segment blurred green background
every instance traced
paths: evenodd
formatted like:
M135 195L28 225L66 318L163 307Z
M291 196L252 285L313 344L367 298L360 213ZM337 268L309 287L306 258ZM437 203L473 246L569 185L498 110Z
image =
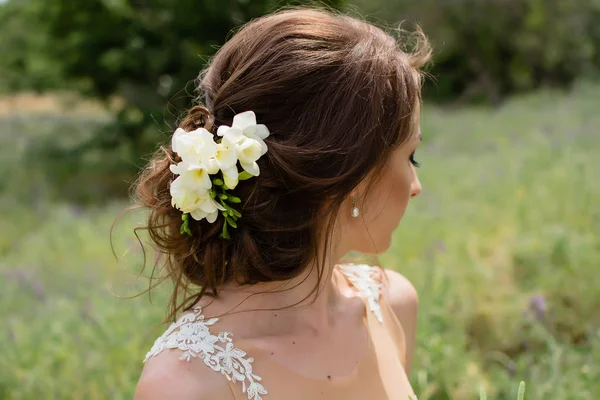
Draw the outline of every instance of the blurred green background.
M419 332L411 381L420 400L477 399L482 387L490 399L515 399L518 381L527 381L526 399L600 399L600 9L599 0L414 0L327 1L332 6L389 26L420 24L435 46L435 60L425 92L422 129L425 140L417 155L424 192L412 203L394 238L393 248L380 258L383 266L401 271L414 283L420 294ZM135 278L144 260L131 229L144 218L143 212L129 214L116 226L114 243L119 262L112 255L108 233L115 218L128 204L127 189L139 167L158 144L167 141L172 128L194 96L193 79L234 27L283 5L306 3L244 0L0 0L0 213L0 399L131 399L145 353L162 330L168 287L154 292L152 305L146 295L126 300L147 287L147 280Z

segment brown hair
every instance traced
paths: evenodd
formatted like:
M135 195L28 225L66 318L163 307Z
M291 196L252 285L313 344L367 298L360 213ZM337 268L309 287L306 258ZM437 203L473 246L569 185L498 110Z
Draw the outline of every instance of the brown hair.
M214 223L190 220L193 237L180 234L181 212L171 206L169 187L174 177L168 166L177 160L169 146L163 146L154 155L134 186L139 205L150 209L147 226L137 228L147 230L156 247L165 258L167 276L176 284L171 300L169 318L173 319L179 311L188 309L204 295L217 296L220 285L233 280L239 284L286 280L297 276L322 253L324 259L316 265L321 279L325 254L339 209L352 190L367 177L373 177L368 187L373 184L391 152L405 141L414 130L414 111L419 101L422 76L420 69L430 58L430 49L422 32L418 30L401 43L388 33L364 21L331 11L295 8L277 12L247 23L216 53L198 79L198 91L205 104L192 107L179 126L188 131L202 126L214 133L220 124L231 125L234 114L249 110L255 111L258 123L267 125L272 134L265 140L269 150L258 162L261 171L259 176L240 183L232 192L242 200L241 211L243 215L229 240L219 239L223 216Z

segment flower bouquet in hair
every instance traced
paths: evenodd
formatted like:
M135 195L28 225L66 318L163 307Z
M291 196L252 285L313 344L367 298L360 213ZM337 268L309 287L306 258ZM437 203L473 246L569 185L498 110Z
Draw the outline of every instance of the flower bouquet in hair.
M220 214L224 217L221 238L230 239L228 227L237 228L237 221L243 214L234 206L241 203L241 199L228 192L235 188L240 180L245 180L259 175L260 170L256 161L268 151L264 140L270 133L265 125L257 124L255 113L250 110L234 116L232 126L222 125L218 127L216 142L213 134L203 127L187 133L182 127L174 131L171 148L182 159L178 163L171 165L170 169L177 177L170 185L171 202L172 206L182 211L182 224L180 230L182 234L192 235L189 225L189 218L199 221L203 219L210 223L214 223ZM241 173L238 168L238 164L242 169Z

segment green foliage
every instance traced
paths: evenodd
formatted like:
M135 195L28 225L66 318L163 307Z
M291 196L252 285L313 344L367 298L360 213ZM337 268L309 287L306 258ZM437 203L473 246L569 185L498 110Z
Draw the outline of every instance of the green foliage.
M517 396L517 400L524 400L525 388L525 384L522 380L522 382L520 382ZM480 392L480 400L487 400L487 395L484 389L482 388Z
M78 166L93 154L103 152L105 157L119 152L121 162L129 165L128 173L133 173L143 162L141 158L153 151L157 144L167 141L162 132L169 131L194 98L194 80L206 63L235 27L286 4L303 4L309 1L247 0L204 1L190 0L155 0L142 2L126 0L94 0L84 1L58 0L50 2L39 0L9 0L4 4L0 3L0 20L3 30L0 40L0 92L13 92L25 90L73 89L112 105L117 97L121 106L114 108L115 116L111 123L86 135L87 141L78 141L70 146L58 146L51 140L47 140L40 156L50 162L67 158ZM341 0L325 0L319 4L337 7L341 5Z
M52 50L52 41L40 27L44 22L43 10L45 6L43 2L27 0L16 0L5 3L0 1L0 24L2 31L0 39L0 93L9 93L27 90L40 91L51 89L69 87L62 79L61 71L58 60Z
M358 0L354 2L372 16L395 24L401 21L418 22L433 42L435 51L435 66L431 72L438 78L434 85L428 84L428 92L431 98L439 100L484 100L497 103L508 94L548 85L564 86L570 84L577 78L585 74L596 75L600 69L600 2L596 0L498 0L486 1L464 0L451 1L425 0L417 1Z
M382 257L382 263L404 272L415 285L420 295L419 347L416 352L412 381L420 398L441 399L476 398L475 382L481 382L490 398L511 399L517 394L511 391L514 380L525 380L528 385L526 399L588 399L600 392L597 363L600 358L600 322L597 310L600 306L598 264L600 260L600 214L596 205L600 202L599 154L593 127L599 123L597 85L580 85L574 93L562 94L543 92L511 101L499 109L441 110L423 112L422 127L425 143L416 156L423 165L419 173L424 189L420 198L413 202L397 232L392 250Z
M0 193L10 193L10 196L1 198L0 202L12 203L16 198L21 205L36 208L45 201L65 201L82 204L103 203L115 198L123 198L134 177L131 166L126 160L129 149L125 146L115 149L107 156L101 149L79 152L94 136L97 132L113 122L113 118L106 115L88 115L58 114L52 115L21 113L1 117L1 129L5 134L0 135L0 144L3 176L11 178L0 180Z
M183 213L181 218L183 222L182 223L180 227L180 234L186 234L189 236L193 236L193 235L189 227L189 214L187 213Z
M412 202L389 251L381 257L382 265L399 270L415 284L420 298L418 334L411 381L420 400L477 400L483 387L489 399L516 399L520 380L527 382L526 400L594 400L600 392L599 266L600 262L600 152L595 128L600 125L598 85L586 84L569 93L543 92L513 100L496 110L476 109L452 110L425 108L422 117L423 144L417 151L424 192ZM0 172L5 179L0 187L0 295L0 398L9 400L42 399L131 399L142 365L141 360L165 326L160 326L168 296L169 285L153 291L153 306L145 295L128 301L114 295L131 296L146 288L146 279L134 279L144 258L131 231L145 216L141 213L131 213L116 226L114 242L117 255L129 251L118 264L112 257L108 236L110 225L126 204L120 203L83 207L58 201L39 169L44 167L59 176L68 175L73 164L37 164L29 149L46 136L65 143L79 139L73 132L85 126L85 119L66 121L66 117L25 118L17 123L15 117L0 120ZM114 170L76 169L71 189L102 195L104 176L117 181Z
M237 228L237 224L236 222L242 215L239 211L232 206L232 204L237 204L241 203L241 199L231 194L230 189L221 178L211 178L213 185L209 192L212 199L216 198L218 202L224 209L221 213L223 215L224 219L220 238L227 239L231 239L228 226L233 228ZM219 177L223 175L219 173Z
M231 205L241 203L241 199L233 195L229 192L230 190L221 178L213 177L211 180L213 185L209 192L211 199L217 199L217 202L225 209L220 213L223 215L224 219L220 238L227 239L231 239L228 226L233 228L237 228L237 224L236 221L243 215ZM183 222L180 228L180 233L193 236L193 233L189 227L190 215L189 213L182 213L182 220ZM247 176L253 177L245 171L242 171L248 175L243 177L247 179ZM223 174L219 173L219 177Z
M37 0L9 0L0 5L0 23L3 29L0 38L0 91L39 90L70 88L110 103L116 97L124 101L111 124L70 148L55 149L50 141L44 149L56 159L71 158L74 165L99 149L107 155L117 151L130 166L130 174L137 169L146 155L167 139L167 134L195 96L193 81L210 57L234 29L243 23L286 4L304 4L310 1L246 0L152 0L143 2L130 0L47 1ZM600 0L502 0L484 1L464 0L450 1L330 0L321 2L339 9L349 2L372 18L394 23L404 20L420 23L435 46L435 64L431 72L437 79L426 84L426 92L430 98L438 100L485 101L497 104L508 94L545 86L569 86L575 78L585 75L596 76L600 67Z
M39 0L28 0L37 5L45 22L41 28L51 42L54 56L60 59L61 73L70 81L77 82L79 90L88 95L108 100L116 95L124 101L124 106L118 112L115 125L99 133L89 147L104 148L111 151L118 146L129 146L133 149L129 155L130 161L137 161L139 156L152 151L158 143L165 139L157 134L170 128L183 111L189 107L194 95L194 80L210 57L225 40L233 28L286 4L302 4L308 1L246 0L152 0L143 2L130 0L91 0L87 1L57 0L50 3ZM329 0L321 3L333 6L340 6L340 0Z

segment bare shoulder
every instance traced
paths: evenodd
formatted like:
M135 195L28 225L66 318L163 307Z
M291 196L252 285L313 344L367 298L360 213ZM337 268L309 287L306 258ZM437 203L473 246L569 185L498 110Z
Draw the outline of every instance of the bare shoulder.
M180 359L181 352L176 350L166 350L148 360L145 365L136 388L135 400L160 400L164 399L195 400L213 399L218 400L233 400L234 397L225 378L209 367L200 359L193 359L186 361Z
M404 366L408 375L410 375L411 366L412 362L416 339L418 308L418 295L416 290L412 283L401 274L396 271L388 269L383 269L388 279L388 282L386 294L390 305L394 313L402 326L404 332L406 343Z
M398 272L390 269L384 269L384 272L388 278L389 284L387 288L387 295L390 303L395 311L410 311L418 308L418 295L416 290L412 283L408 279Z

